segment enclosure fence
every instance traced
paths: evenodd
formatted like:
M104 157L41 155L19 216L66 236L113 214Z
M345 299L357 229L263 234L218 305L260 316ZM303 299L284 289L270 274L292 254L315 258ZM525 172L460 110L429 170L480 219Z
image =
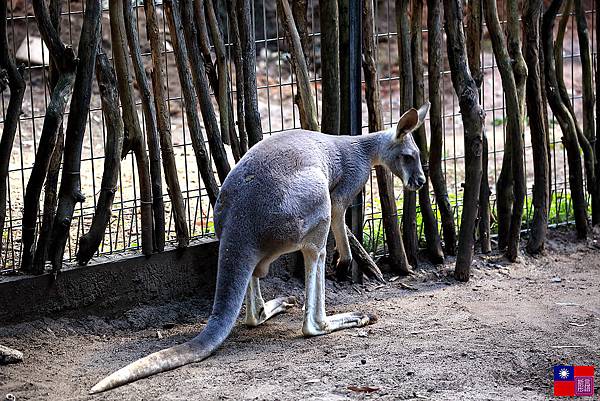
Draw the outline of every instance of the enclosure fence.
M21 257L21 224L25 189L30 175L49 98L48 81L48 52L41 44L30 2L22 0L8 0L8 28L9 42L19 64L23 64L27 88L10 162L8 185L7 216L2 236L4 245L0 259L0 273L13 273L17 271ZM256 37L258 98L263 130L268 135L300 127L299 113L294 104L295 84L274 0L255 0L253 12ZM179 177L185 201L186 219L190 233L195 238L214 235L211 206L197 168L189 134L173 52L164 15L159 12L164 52L169 115ZM97 202L103 168L106 126L101 107L98 87L95 81L82 154L81 174L82 190L87 199L77 206L65 255L65 261L73 261L77 251L78 240L89 228ZM113 205L113 214L97 256L130 252L140 247L140 199L137 187L136 165L130 153L122 161L118 188ZM400 89L396 24L393 0L376 0L374 4L378 71L386 126L392 126L400 118ZM502 162L505 133L505 107L501 81L485 28L481 61L484 77L481 89L481 102L486 113L486 131L489 142L489 182L492 192L492 212L495 206L495 186ZM462 201L462 185L465 171L462 122L446 58L441 85L444 131L443 166L451 202L458 227ZM565 148L561 144L561 129L549 109L552 183L552 202L550 206L550 225L570 224L572 216ZM570 18L564 44L564 76L576 114L580 119L582 114L581 64L574 19ZM386 253L377 186L371 178L365 192L364 246L378 256ZM318 1L309 0L310 49L307 53L318 113L321 109L320 52ZM83 16L83 1L68 1L63 4L61 38L76 49ZM528 190L524 218L526 232L532 213L531 196L534 163L529 132L526 127L525 138L525 164ZM151 65L150 50L144 27L145 19L143 10L137 4L136 9L139 36L145 65ZM105 3L102 15L102 47L110 57L111 51L108 9ZM596 44L595 25L596 1L585 1L591 42ZM174 240L175 235L168 194L164 193L167 240ZM6 91L0 97L0 130L3 126L9 96ZM398 213L402 210L401 182L395 179ZM363 103L363 133L367 133L367 111ZM225 35L227 54L232 55L228 28ZM232 78L231 96L236 97L235 82ZM423 54L426 63L427 43L425 39ZM598 56L594 53L594 66L598 69ZM142 113L140 100L138 95L138 114ZM221 16L228 27L227 15ZM37 221L41 225L41 210Z

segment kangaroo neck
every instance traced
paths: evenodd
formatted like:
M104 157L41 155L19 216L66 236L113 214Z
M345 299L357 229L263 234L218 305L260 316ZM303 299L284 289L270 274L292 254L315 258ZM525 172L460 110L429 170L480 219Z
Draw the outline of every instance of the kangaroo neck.
M358 148L358 153L368 161L371 167L383 164L382 157L390 141L390 137L394 133L390 130L385 130L358 136L348 137L354 146Z

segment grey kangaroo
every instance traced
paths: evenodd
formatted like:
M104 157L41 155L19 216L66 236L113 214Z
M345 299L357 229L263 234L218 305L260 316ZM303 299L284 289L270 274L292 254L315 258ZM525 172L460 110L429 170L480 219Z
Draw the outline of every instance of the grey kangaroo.
M364 326L375 321L374 317L364 313L352 312L327 316L325 310L325 249L328 232L331 226L340 256L338 263L348 265L352 259L345 228L344 217L347 207L364 186L374 165L385 165L404 182L405 189L416 190L426 183L418 148L410 134L423 123L429 108L428 102L418 110L412 108L401 117L395 129L359 136L334 136L303 130L295 130L274 135L257 144L243 157L224 182L214 210L215 229L220 241L217 282L213 308L204 330L188 342L157 352L136 361L103 379L91 389L90 393L98 393L143 378L207 358L225 341L235 324L245 297L246 303L246 325L256 326L294 306L294 297L279 298L265 302L261 295L258 279L267 275L270 264L281 255L299 250L303 253L305 268L305 300L302 332L306 336L316 336L347 328Z

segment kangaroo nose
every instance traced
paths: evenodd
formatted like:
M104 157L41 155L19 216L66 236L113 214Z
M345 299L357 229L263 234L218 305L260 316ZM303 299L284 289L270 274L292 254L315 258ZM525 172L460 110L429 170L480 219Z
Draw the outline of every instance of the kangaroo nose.
M425 184L426 180L425 176L423 175L422 175L417 178L417 186L419 187L421 187Z

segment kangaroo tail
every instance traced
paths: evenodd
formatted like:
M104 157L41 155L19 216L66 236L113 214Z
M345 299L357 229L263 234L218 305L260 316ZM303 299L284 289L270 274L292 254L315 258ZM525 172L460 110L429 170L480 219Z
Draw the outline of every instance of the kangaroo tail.
M241 250L239 244L235 244L221 240L220 244L217 280L213 309L206 326L196 337L182 344L153 353L136 361L113 373L100 381L90 390L90 394L98 393L159 373L174 369L190 363L198 362L208 357L221 345L231 332L239 314L247 287L255 265L255 257L252 253Z

